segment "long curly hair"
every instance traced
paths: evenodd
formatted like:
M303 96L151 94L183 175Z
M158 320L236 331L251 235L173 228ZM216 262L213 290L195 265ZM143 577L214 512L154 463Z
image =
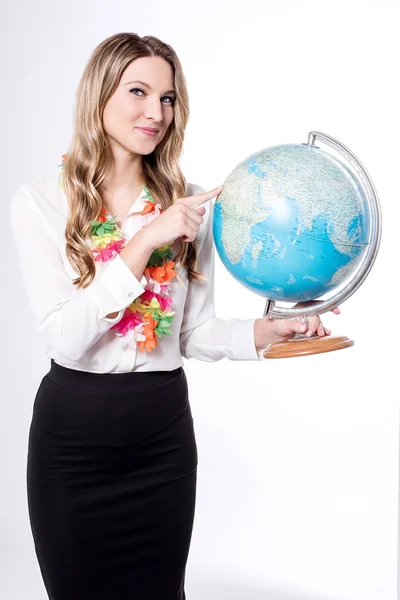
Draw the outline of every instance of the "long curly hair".
M186 181L178 164L183 145L185 129L189 118L189 104L186 82L180 62L173 48L152 35L141 37L134 33L120 33L107 38L95 48L84 70L77 91L72 142L65 158L63 177L64 188L68 199L69 211L65 232L67 258L80 276L72 281L79 288L89 286L96 274L94 255L85 240L90 233L92 221L97 219L104 204L99 191L112 167L113 161L107 134L103 126L103 112L108 101L115 91L126 68L132 61L140 57L160 56L172 66L176 94L173 119L164 137L151 154L142 156L142 165L144 182L154 199L165 210L177 199L185 196ZM181 242L181 247L174 260L187 269L188 281L205 279L196 271L197 251L195 241L187 243Z

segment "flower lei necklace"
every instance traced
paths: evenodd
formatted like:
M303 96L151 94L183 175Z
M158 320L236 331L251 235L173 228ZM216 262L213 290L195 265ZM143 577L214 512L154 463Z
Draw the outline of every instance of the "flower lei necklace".
M173 255L170 245L165 245L153 251L149 259L143 274L147 281L144 292L127 308L121 320L110 328L119 336L125 336L126 341L135 340L141 352L145 350L151 352L158 344L158 339L172 334L170 327L175 313L171 309L172 299L169 295L169 286L171 281L177 274L174 270L175 262L171 261ZM93 221L91 230L92 250L95 261L107 262L116 256L124 247L126 240L124 233L117 223L116 218L111 216L104 206L97 220ZM163 212L160 204L156 204L147 187L142 186L146 203L142 211L142 228L156 218ZM64 167L66 154L63 154L61 165L60 183L65 192L64 179Z

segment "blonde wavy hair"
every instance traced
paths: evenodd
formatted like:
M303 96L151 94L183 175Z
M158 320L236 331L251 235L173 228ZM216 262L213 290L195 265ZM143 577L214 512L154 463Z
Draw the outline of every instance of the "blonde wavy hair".
M153 36L140 37L134 33L119 33L108 38L96 47L85 68L78 87L75 108L73 138L64 162L63 182L69 204L69 213L65 230L67 258L80 276L72 281L79 288L88 286L93 281L96 271L93 253L85 241L91 230L91 224L100 214L103 204L99 191L112 167L112 155L102 118L106 104L115 91L126 67L137 58L157 56L166 60L172 66L176 94L173 119L164 137L152 153L142 157L144 182L156 202L165 210L177 199L185 196L186 181L178 164L183 145L185 129L189 118L189 106L186 82L180 62L172 47ZM197 251L195 242L181 243L181 247L174 260L187 269L188 280L193 282L205 278L196 271Z

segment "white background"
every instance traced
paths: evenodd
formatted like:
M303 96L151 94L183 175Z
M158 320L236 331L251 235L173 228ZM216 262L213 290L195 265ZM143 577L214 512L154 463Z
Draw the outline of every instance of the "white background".
M325 315L325 323L337 334L352 336L357 344L351 349L315 357L258 363L222 361L213 364L190 361L185 362L199 453L197 510L187 570L187 600L396 600L397 577L399 393L398 374L398 328L399 152L399 10L395 3L350 1L307 1L203 0L196 5L184 0L112 1L3 0L0 9L2 206L5 217L2 229L2 298L1 393L0 596L6 600L45 600L46 596L33 548L27 512L25 478L27 439L35 392L50 363L44 356L25 296L7 221L10 197L19 184L51 174L70 143L74 95L82 71L92 49L109 35L124 31L155 35L173 46L180 57L188 82L191 110L182 163L187 180L209 189L222 183L236 165L253 152L276 143L305 143L309 130L325 131L349 147L367 167L378 191L383 211L383 239L378 259L366 282L342 307L342 316ZM264 300L241 287L227 272L217 256L216 275L216 313L223 318L263 316Z

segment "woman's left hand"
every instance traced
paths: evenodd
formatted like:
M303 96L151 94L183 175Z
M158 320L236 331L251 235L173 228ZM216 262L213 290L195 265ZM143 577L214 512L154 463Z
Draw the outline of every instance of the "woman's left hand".
M328 328L324 326L318 314L313 316L311 316L308 322L308 327L305 333L306 337L311 337L312 335L317 334L321 337L332 334ZM310 302L298 303L293 308L305 308L312 305L317 304L318 301L308 301ZM341 313L337 306L330 311L337 315Z
M331 332L322 322L318 315L314 315L309 318L308 323L303 322L300 317L289 319L283 319L277 318L273 319L265 318L255 320L254 331L255 343L257 350L265 347L272 343L286 341L292 338L299 333L310 337L315 334L321 337L329 336ZM308 302L295 304L295 308L304 308L317 303L317 301L312 301ZM336 307L330 311L336 314L340 314L340 308Z

